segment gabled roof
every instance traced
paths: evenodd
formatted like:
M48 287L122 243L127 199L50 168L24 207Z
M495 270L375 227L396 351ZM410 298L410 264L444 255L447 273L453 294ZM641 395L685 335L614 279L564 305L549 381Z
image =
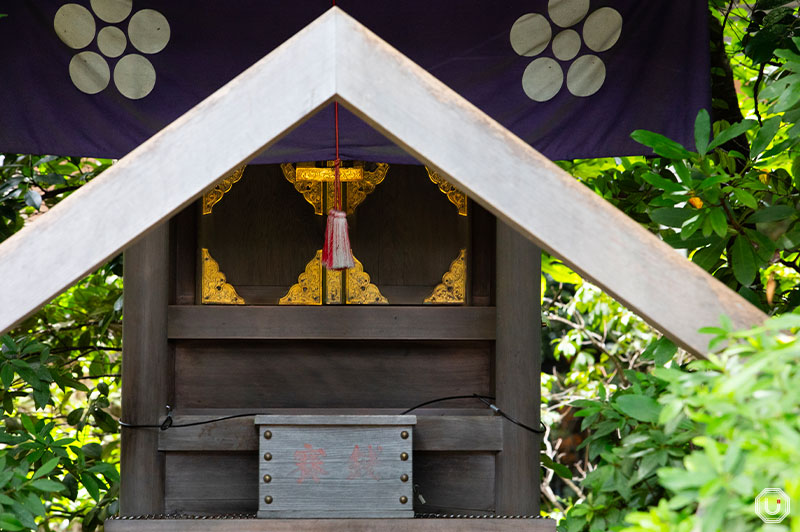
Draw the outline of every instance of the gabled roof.
M697 332L700 327L717 324L722 313L728 315L736 326L752 326L766 318L763 313L612 206L338 8L332 9L36 221L0 245L0 331L6 331L136 239L189 204L231 170L273 144L295 126L335 99L425 164L431 166L502 220L625 304L680 345L696 353L704 353L708 340Z

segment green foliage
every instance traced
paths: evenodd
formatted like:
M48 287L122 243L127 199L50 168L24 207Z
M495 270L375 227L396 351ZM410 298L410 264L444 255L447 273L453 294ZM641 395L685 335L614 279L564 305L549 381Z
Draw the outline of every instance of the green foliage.
M63 521L79 521L84 531L92 531L108 516L116 512L119 475L117 466L119 450L117 417L122 298L121 262L115 259L62 294L0 340L0 400L5 415L0 440L0 530L51 530ZM0 168L0 239L6 238L110 165L110 161L49 157L6 155Z
M654 370L654 378L666 383L666 389L659 399L661 410L658 424L670 439L695 433L691 440L691 453L657 470L658 484L667 494L660 503L645 511L632 513L626 520L633 525L624 528L625 532L647 532L663 530L686 530L742 532L761 529L762 523L753 511L753 500L765 487L781 488L795 501L800 500L800 421L796 413L800 410L800 344L796 332L800 326L800 315L788 314L768 321L763 327L743 332L715 329L719 336L715 343L729 345L718 355L712 355L708 361L692 362L686 369L670 368ZM795 512L782 524L794 530L800 528L800 516ZM681 427L698 427L684 433Z

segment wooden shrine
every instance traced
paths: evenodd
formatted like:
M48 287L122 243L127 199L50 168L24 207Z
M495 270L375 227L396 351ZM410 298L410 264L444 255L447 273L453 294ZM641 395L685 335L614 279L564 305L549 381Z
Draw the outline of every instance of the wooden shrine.
M759 323L763 314L563 171L340 10L335 7L37 221L0 245L0 290L11 304L0 306L0 330L7 330L106 259L125 249L123 417L130 424L160 424L170 404L176 426L236 414L295 416L398 415L415 405L441 397L477 394L494 397L495 404L530 427L539 425L540 249L545 249L620 300L689 351L702 354L706 346L697 324L715 324L724 312L737 327ZM259 435L253 415L210 424L168 429L122 429L121 518L107 522L108 531L459 530L555 530L553 521L537 519L255 519L263 480L259 475ZM412 443L413 510L419 515L526 516L537 515L540 437L503 420L476 399L460 399L417 408ZM383 165L378 161L349 163L343 180L356 267L346 272L326 272L318 260L330 179L327 161L255 167L246 163L308 116L336 100L420 160L420 166ZM286 90L283 73L290 70L304 91ZM162 519L166 515L241 517L237 519ZM16 281L22 273L41 281L32 286Z

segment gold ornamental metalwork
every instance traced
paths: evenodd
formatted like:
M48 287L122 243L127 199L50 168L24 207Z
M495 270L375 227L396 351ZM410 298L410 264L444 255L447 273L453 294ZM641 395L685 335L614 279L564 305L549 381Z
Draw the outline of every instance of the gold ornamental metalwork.
M443 178L436 172L426 166L426 170L431 181L436 184L441 192L446 195L449 201L455 205L458 210L458 215L467 216L467 198L466 194L462 192Z
M214 205L220 201L226 193L230 191L233 185L242 178L246 165L242 165L234 170L211 190L203 195L202 204L202 214L205 215L211 214Z
M306 201L312 205L317 215L322 215L324 207L322 193L323 193L324 183L320 181L306 180L297 180L297 176L294 164L290 163L284 163L280 165L285 178L292 183L297 191L302 194Z
M294 185L295 189L303 195L304 199L314 207L315 214L323 215L327 209L333 206L334 189L331 185L335 179L335 170L333 166L333 161L327 161L327 167L317 167L308 162L301 162L296 164L288 163L280 164L285 179ZM353 214L357 206L384 180L389 168L388 163L377 163L376 170L366 170L363 162L356 161L352 167L340 167L340 179L344 186L344 208L348 214Z
M201 286L201 304L216 304L239 305L245 304L244 299L238 295L234 287L227 282L225 274L220 271L219 265L211 256L207 248L201 248L202 271Z
M442 276L442 283L436 286L430 296L424 300L424 304L463 304L466 300L465 296L466 292L466 260L465 262L466 249L461 249L457 258L452 262L448 271Z
M322 269L321 258L322 250L318 250L315 256L306 266L304 272L299 275L297 283L291 287L285 296L278 301L280 305L322 305Z
M380 292L377 286L371 283L370 276L364 270L362 263L354 257L354 268L346 269L346 290L347 294L346 299L346 304L388 304L388 300Z
M279 300L279 305L296 305L373 304L388 304L388 300L381 294L377 286L370 282L370 276L364 270L362 263L354 256L354 268L343 270L328 270L322 266L321 261L322 250L318 250L312 260L306 265L305 270L298 278L298 283L292 286L284 297Z

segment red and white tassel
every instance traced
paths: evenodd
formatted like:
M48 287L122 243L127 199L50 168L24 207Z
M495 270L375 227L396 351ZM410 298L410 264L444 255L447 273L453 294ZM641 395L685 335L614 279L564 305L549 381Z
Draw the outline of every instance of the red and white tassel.
M349 239L347 221L345 212L331 209L328 215L325 236L325 240L322 253L322 263L325 268L329 270L341 270L354 267L354 261Z

